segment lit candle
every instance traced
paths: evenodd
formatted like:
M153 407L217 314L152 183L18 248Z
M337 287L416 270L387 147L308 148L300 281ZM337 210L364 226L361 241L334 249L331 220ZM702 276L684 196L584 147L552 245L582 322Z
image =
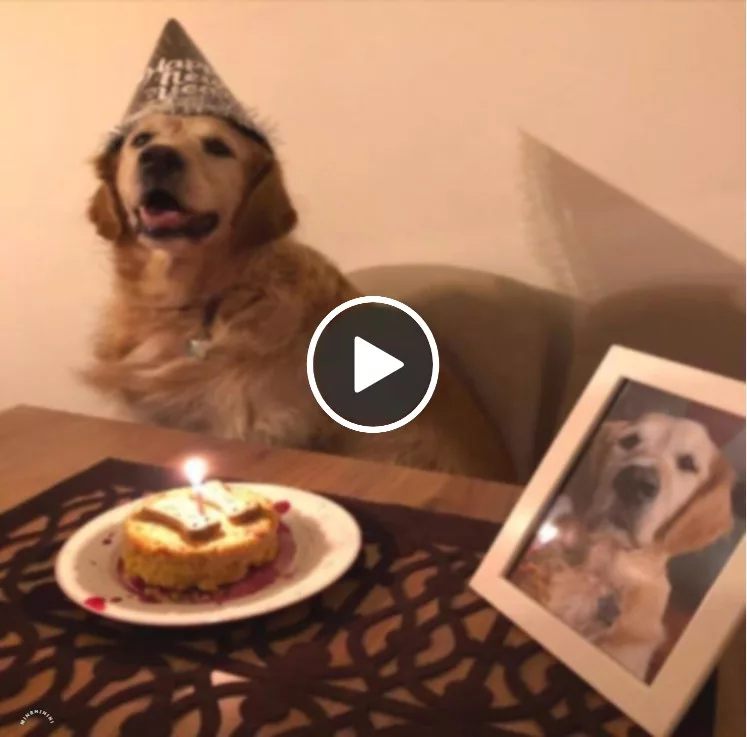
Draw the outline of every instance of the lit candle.
M184 465L184 472L190 482L193 492L200 514L205 514L203 496L202 498L201 488L207 473L207 465L203 458L194 457L187 460Z

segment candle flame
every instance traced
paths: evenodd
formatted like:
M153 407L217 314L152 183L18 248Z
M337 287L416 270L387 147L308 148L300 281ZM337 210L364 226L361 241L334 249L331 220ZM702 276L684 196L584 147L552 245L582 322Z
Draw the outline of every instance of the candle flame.
M194 489L198 489L202 484L207 474L207 465L203 458L194 457L187 460L184 465L184 472L189 480L191 485Z

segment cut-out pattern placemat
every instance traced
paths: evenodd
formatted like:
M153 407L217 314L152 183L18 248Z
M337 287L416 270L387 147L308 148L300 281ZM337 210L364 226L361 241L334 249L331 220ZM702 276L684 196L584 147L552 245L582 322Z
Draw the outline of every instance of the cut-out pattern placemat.
M0 516L0 734L40 735L51 733L132 737L214 737L356 737L373 734L389 737L489 737L525 735L548 737L640 736L644 733L469 590L466 584L496 533L494 523L402 507L336 498L356 516L364 532L364 551L351 571L330 589L306 603L258 619L204 628L169 630L134 627L105 620L68 602L54 581L54 558L62 543L86 521L117 504L181 482L169 471L110 459L62 483ZM677 732L683 737L712 737L715 682L712 678ZM30 709L45 710L55 721L37 713L20 723Z

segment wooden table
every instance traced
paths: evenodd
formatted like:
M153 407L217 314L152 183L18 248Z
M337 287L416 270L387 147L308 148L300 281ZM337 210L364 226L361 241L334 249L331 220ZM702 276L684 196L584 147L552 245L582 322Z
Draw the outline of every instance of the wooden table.
M206 458L216 475L249 478L253 480L300 486L311 486L322 492L345 493L355 497L461 514L500 522L505 519L521 492L520 487L300 451L275 449L233 441L226 441L174 431L143 427L132 424L28 407L19 407L0 414L0 477L3 481L0 496L0 513L65 478L108 457L169 466L178 464L189 454L198 453ZM717 737L738 737L745 734L744 635L743 629L721 664Z

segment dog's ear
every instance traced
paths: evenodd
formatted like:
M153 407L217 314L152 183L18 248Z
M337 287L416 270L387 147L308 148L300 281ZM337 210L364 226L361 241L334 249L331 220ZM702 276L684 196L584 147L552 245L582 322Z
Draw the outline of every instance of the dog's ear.
M671 556L702 550L730 532L734 523L731 500L731 495L736 476L734 470L723 454L719 453L713 463L708 477L687 505L657 532L657 543Z
M574 475L574 478L568 493L573 503L575 513L583 517L592 504L594 492L597 489L601 472L611 449L627 423L623 421L606 421L599 428L591 439Z
M103 238L115 243L121 236L124 229L120 216L118 204L112 186L106 182L102 182L89 203L88 212L88 217L94 225L98 234Z
M247 187L243 202L237 213L234 225L236 234L235 243L238 248L257 246L277 239L289 233L297 224L297 215L286 190L281 168L275 156L267 149L257 145L257 154L253 156L247 180Z
M120 239L126 227L121 206L115 190L114 180L119 147L113 147L100 154L94 161L94 168L99 182L99 186L90 201L87 213L89 218L102 238L114 242Z
M597 481L606 462L606 460L612 447L619 438L628 425L627 421L613 420L604 422L599 429L591 443L590 447L588 451L589 457L589 470L592 476L592 481Z

